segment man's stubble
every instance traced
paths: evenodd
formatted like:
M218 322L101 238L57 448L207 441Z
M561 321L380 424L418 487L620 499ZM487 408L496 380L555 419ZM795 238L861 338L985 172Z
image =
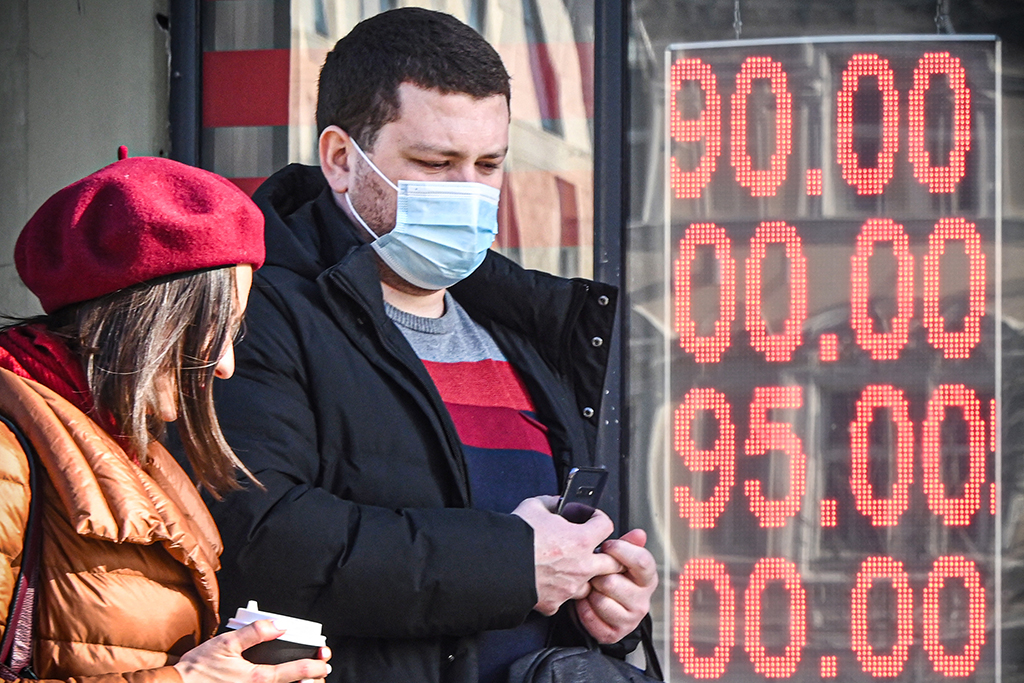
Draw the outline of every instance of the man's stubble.
M355 209L374 233L379 237L391 232L395 228L397 212L397 194L362 158L358 158L355 170L356 192L352 192L353 184L349 185L350 199ZM432 291L418 287L402 279L375 254L380 279L384 283L398 290L409 294L418 295L428 294ZM374 238L361 228L364 241L369 242Z

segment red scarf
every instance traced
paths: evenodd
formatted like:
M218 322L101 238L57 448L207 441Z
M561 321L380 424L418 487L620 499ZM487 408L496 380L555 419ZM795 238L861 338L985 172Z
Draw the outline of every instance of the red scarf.
M0 333L0 367L10 371L22 377L41 383L57 393L88 415L93 416L94 405L84 370L78 357L73 354L62 339L47 331L43 325L35 324L10 328Z
M81 361L68 347L64 340L50 332L41 324L12 327L0 332L0 367L23 377L40 383L57 393L94 420L118 442L132 461L138 463L138 458L132 451L130 441L121 435L114 417L106 412L98 415Z

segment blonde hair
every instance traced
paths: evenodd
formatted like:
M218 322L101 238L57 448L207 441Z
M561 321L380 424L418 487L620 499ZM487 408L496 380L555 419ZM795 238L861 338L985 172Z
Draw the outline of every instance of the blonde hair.
M166 424L158 417L157 380L167 372L174 379L178 412L178 428L184 450L199 483L214 495L241 488L236 475L239 470L259 484L230 448L220 427L212 401L215 368L227 344L240 323L235 267L221 267L155 280L62 309L45 319L51 331L67 339L72 350L80 356L98 414L113 419L128 449L145 464L150 444L164 436Z

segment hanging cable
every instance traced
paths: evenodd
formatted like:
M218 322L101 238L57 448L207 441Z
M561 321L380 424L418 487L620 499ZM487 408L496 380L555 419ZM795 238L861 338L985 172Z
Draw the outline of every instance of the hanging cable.
M936 12L934 20L936 27L937 34L956 34L948 13L950 0L936 0Z
M734 7L734 21L733 25L736 40L741 39L742 25L740 6L740 0L735 0Z

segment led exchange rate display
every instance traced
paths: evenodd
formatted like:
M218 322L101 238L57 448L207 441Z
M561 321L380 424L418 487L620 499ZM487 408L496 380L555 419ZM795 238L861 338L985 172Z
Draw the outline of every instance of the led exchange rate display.
M671 407L667 491L668 672L673 680L995 680L999 521L996 258L999 238L999 42L990 36L706 43L670 46L666 56L667 273L671 324L667 384Z

